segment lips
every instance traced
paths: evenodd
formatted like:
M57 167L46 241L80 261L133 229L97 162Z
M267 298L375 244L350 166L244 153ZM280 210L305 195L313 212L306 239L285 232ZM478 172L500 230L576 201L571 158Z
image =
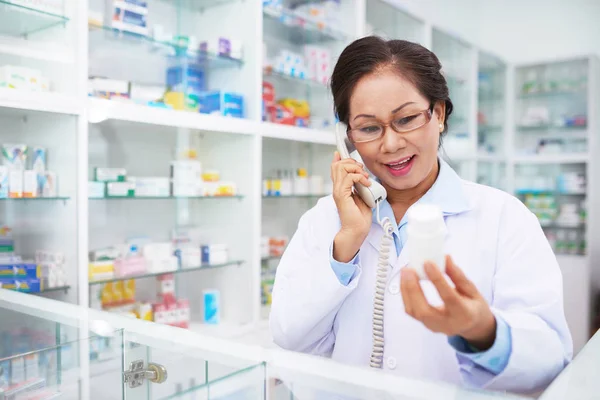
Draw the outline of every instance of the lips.
M399 170L403 169L405 167L411 162L414 157L414 154L413 156L407 157L400 160L394 162L385 164L387 166L392 169Z
M412 155L413 156L406 157L402 159L389 163L383 164L386 166L387 170L392 176L397 177L402 177L407 176L410 172L414 163L416 156Z

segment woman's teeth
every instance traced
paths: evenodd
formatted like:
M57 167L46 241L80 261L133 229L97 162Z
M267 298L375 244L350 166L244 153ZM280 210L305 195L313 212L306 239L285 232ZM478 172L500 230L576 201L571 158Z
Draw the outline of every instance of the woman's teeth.
M413 156L412 156L401 162L392 164L387 164L390 168L395 169L401 169L404 167L412 160Z

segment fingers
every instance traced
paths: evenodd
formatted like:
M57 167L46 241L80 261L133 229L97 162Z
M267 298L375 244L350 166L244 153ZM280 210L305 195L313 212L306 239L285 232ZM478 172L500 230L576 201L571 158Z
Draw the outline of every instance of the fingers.
M341 160L340 152L336 151L334 153L333 161L331 162L335 163Z
M451 308L456 306L456 305L460 304L460 296L458 292L451 286L444 276L440 270L434 263L430 262L426 262L424 266L425 271L429 279L433 284L438 292L445 305Z
M336 157L335 156L334 161L331 165L331 178L334 183L342 181L346 174L351 173L355 173L362 174L368 178L369 176L367 172L363 170L363 165L352 159L343 159L335 162Z
M354 184L359 183L364 185L368 187L368 186L372 185L368 178L363 175L364 174L354 173L348 173L343 179L341 187L343 191L343 189L350 189Z
M423 322L428 319L437 315L439 311L428 303L420 285L416 272L410 268L403 268L401 272L401 291L405 307L406 313L414 318Z
M448 254L446 257L446 273L454 283L458 292L472 298L478 296L479 292L474 284L468 279L464 273L453 261L451 257Z

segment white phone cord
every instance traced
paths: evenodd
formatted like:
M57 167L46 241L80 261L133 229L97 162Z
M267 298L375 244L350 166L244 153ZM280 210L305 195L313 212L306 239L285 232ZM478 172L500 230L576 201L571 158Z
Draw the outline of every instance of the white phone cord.
M392 235L393 231L393 227L390 221L387 217L381 221L379 211L380 202L377 202L376 209L378 222L383 229L384 233L381 241L376 276L376 282L374 303L373 310L373 346L370 361L370 366L374 368L382 368L384 347L384 300L387 283L387 279L390 249L393 239Z

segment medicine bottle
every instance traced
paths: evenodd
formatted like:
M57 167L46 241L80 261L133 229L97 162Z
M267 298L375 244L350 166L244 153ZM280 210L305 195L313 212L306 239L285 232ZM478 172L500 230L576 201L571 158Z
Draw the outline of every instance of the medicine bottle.
M429 261L434 263L443 271L445 270L444 247L444 243L447 232L442 212L438 206L427 204L414 204L408 211L407 236L406 248L409 260L408 266L415 269L420 279L428 279L424 269L424 262Z

